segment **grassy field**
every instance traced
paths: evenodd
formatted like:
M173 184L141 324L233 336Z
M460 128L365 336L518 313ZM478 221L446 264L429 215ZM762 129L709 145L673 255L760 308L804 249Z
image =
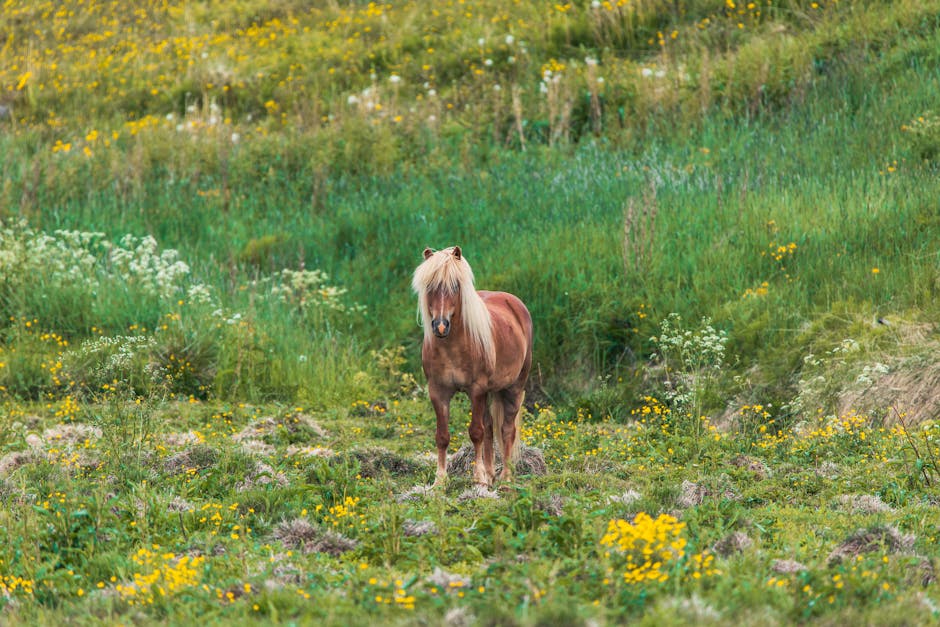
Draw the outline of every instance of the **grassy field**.
M0 258L0 540L0 605L4 623L38 623L277 622L468 624L689 623L913 624L938 619L938 355L940 90L940 2L769 2L620 0L560 3L474 1L199 3L10 0L0 13ZM453 410L451 479L446 489L431 493L434 417L424 393L411 276L424 248L461 244L481 288L511 291L527 302L535 322L535 361L526 404L525 454L516 483L497 492L472 487L466 454L468 405L461 397Z

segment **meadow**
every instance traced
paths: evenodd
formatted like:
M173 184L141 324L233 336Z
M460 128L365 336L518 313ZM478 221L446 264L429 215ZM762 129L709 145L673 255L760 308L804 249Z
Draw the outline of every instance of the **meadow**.
M0 613L8 623L187 623L192 621L354 624L727 624L914 624L936 622L940 477L937 314L940 127L940 2L639 0L556 3L484 1L203 3L7 0L0 11L0 516ZM523 458L514 484L494 492L470 484L465 398L455 403L450 482L434 492L434 416L425 394L411 275L424 247L462 246L481 288L515 292L528 304L535 322L535 363L526 401Z

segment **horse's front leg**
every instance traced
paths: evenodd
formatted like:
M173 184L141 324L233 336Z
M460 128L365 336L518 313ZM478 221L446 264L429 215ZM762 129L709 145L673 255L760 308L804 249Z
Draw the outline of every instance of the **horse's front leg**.
M492 479L487 471L484 455L484 438L486 434L485 423L485 417L487 409L487 396L486 392L472 391L470 395L471 405L471 420L469 428L469 436L474 446L475 455L474 459L473 478L475 483L489 487Z
M429 396L437 418L435 441L438 453L436 476L433 487L442 487L446 484L447 476L447 450L450 442L449 423L449 410L451 398L455 392L451 389L433 385L429 385Z

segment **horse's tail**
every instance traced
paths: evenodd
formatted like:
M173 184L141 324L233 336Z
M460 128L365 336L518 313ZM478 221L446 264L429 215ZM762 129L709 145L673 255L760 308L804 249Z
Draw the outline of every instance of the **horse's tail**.
M505 418L504 405L496 394L490 396L490 410L493 421L493 430L496 447L501 456L503 451L502 428ZM522 397L520 400L519 409L513 418L515 426L515 438L511 449L509 462L514 464L519 460L521 453L521 433L522 425L523 403L525 394L523 390Z

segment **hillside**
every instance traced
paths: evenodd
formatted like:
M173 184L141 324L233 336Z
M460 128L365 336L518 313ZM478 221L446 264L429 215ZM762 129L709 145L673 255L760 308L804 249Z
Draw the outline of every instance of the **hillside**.
M646 623L851 624L936 620L939 335L940 1L635 0L553 3L485 0L184 3L8 0L0 12L0 398L0 538L11 549L0 563L0 610L10 622L155 623L188 621L465 624ZM449 485L433 492L434 415L425 394L411 277L424 248L461 245L481 289L510 291L526 301L535 323L535 356L524 418L525 455L516 481L494 492L470 484L465 398L454 401Z

